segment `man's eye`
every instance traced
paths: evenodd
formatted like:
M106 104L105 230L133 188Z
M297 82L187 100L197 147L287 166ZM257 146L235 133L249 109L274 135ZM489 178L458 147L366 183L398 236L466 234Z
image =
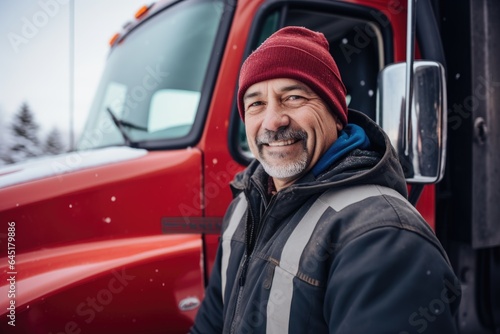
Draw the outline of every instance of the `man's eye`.
M254 102L253 102L247 105L248 106L244 109L248 110L251 109L255 109L263 105L264 103L261 101L256 101Z
M286 106L291 107L296 107L300 106L306 102L307 102L307 99L305 97L298 95L290 95L283 100L283 104Z

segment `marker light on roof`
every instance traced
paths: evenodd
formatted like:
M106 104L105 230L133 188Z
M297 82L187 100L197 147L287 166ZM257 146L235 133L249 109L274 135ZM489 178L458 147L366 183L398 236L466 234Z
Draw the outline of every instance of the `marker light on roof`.
M144 15L149 9L149 6L145 5L141 7L135 14L135 18L138 19Z
M109 44L110 46L114 45L115 41L116 42L120 35L121 34L117 33L116 34L112 36L113 37L109 40Z

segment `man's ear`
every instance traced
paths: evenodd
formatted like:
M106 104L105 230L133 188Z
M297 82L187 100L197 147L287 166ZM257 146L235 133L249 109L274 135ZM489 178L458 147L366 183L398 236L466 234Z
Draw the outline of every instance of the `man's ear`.
M338 132L342 131L343 127L342 123L337 119L336 120L336 127Z
M329 110L330 112L333 117L333 118L335 122L337 131L337 135L339 135L343 128L343 125L336 113L332 112L330 108Z
M334 113L332 113L334 120L336 124L336 128L338 133L340 133L341 130L342 132L343 126L343 125L338 116Z

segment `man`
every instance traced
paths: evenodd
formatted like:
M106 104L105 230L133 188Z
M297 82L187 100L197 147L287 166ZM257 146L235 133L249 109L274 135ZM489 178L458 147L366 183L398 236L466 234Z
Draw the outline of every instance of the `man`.
M407 190L401 167L387 137L377 125L361 113L347 110L345 96L346 92L337 67L329 52L328 43L323 34L297 27L286 27L273 34L243 64L239 78L238 108L245 125L250 148L256 159L231 184L235 197L225 216L220 247L204 300L192 329L193 333L455 333L454 316L458 306L461 292L443 249L425 221L407 201Z

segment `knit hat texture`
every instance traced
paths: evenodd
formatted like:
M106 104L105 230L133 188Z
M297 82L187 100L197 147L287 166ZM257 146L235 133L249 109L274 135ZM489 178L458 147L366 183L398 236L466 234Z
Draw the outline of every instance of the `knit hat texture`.
M322 33L312 31L306 28L290 26L280 29L267 39L245 60L240 71L238 95L238 109L243 122L245 114L243 100L246 90L255 83L278 78L287 78L297 80L309 86L315 93L319 95L343 124L347 124L346 90L341 78L337 65L329 52L329 43Z

